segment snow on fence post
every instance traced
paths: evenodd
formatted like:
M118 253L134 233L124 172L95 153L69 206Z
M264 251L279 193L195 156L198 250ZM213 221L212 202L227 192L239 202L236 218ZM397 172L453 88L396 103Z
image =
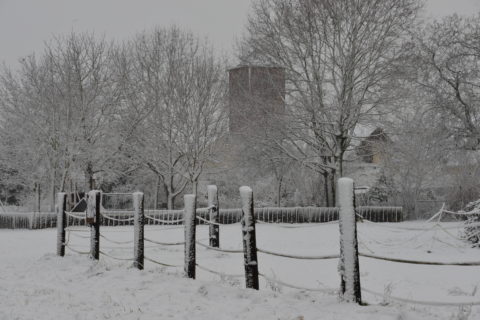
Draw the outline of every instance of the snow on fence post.
M134 266L140 270L144 270L144 194L141 192L134 192L133 195L134 217Z
M57 255L63 257L65 254L65 238L66 218L66 197L67 197L66 193L58 193L57 196Z
M90 256L92 259L99 260L100 246L100 204L101 194L99 190L93 190L88 193L87 208L86 222L90 225L91 232L90 241Z
M196 238L196 196L193 194L184 195L184 213L185 235L185 262L184 267L185 275L189 278L195 279L196 255L195 236Z
M258 290L259 288L259 280L258 265L256 241L255 219L254 214L254 208L253 193L252 188L245 186L239 188L242 204L242 217L241 221L242 225L243 242L245 275L246 283L246 287Z
M218 221L219 211L218 190L216 185L208 185L207 188L208 197L209 217L209 221L213 223L209 225L209 238L210 246L219 248L220 241L219 234L219 228Z
M357 232L355 206L354 191L354 183L352 179L348 178L340 178L338 181L338 194L339 216L340 240L340 252L339 271L341 279L341 286L340 295L344 301L351 302L361 303L361 293L359 268L358 251Z

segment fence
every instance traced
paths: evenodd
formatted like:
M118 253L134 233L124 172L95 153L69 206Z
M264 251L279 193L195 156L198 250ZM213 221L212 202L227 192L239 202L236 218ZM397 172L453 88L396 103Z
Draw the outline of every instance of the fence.
M255 208L254 213L257 220L270 223L318 223L329 222L338 220L339 208L315 207L295 207L291 208L273 207L267 207L265 208ZM14 213L0 214L0 229L4 228L11 229L31 229L56 228L56 214L51 212L42 212L40 213ZM358 207L357 211L361 216L370 221L377 222L399 222L403 221L403 216L402 207ZM146 220L147 225L181 224L181 219L183 219L183 210L145 210L145 214L155 218ZM108 226L114 226L133 225L132 210L106 210L102 208L101 225ZM218 212L217 221L222 224L240 223L242 216L242 210L238 208L236 209L223 209ZM71 212L66 218L66 226L85 226L85 219L77 219L85 213L81 212ZM210 211L206 208L200 208L195 212L202 218L208 218ZM199 224L206 223L200 219Z
M74 218L83 219L66 211L64 206L65 194L59 194L59 208L63 208L58 215L58 230L57 253L62 257L65 253L65 246L75 252L89 255L97 260L101 254L117 260L132 261L135 267L143 269L145 260L164 267L183 268L186 276L190 278L196 278L196 268L223 277L244 277L247 288L258 289L260 276L270 282L297 289L334 293L339 292L344 301L362 303L361 291L376 295L385 296L383 294L361 287L359 256L366 258L399 263L431 265L470 266L480 266L480 261L446 262L395 258L359 252L357 236L357 219L367 223L376 223L366 218L376 217L376 219L398 219L394 211L387 212L379 208L355 208L353 193L353 180L343 177L339 182L339 199L340 207L324 213L307 208L313 214L309 215L297 209L287 209L287 214L277 215L272 208L254 209L253 191L247 187L240 188L242 208L228 211L223 221L219 212L216 187L209 185L209 207L196 209L196 197L192 195L185 195L185 208L182 212L156 212L143 210L143 193L135 193L133 216L124 214L121 220L134 224L134 240L122 242L115 241L100 234L100 218L116 221L120 219L101 212L99 201L88 201L87 215L90 228L81 230L90 232L90 236L82 236L91 239L90 251L82 252L70 247L65 234L76 230L66 227L66 218L69 214ZM273 224L280 228L301 228L309 226L298 222L303 221L313 223L316 219L321 223L338 221L340 229L340 253L328 255L302 255L288 254L259 247L256 243L256 223L279 222L278 217L285 217L291 224ZM340 289L310 288L293 285L281 280L270 277L259 268L257 254L271 255L283 258L302 260L316 260L339 259ZM203 266L196 261L196 245L227 254L243 254L245 274L229 274ZM144 242L159 246L185 246L183 266L159 261L145 254ZM155 222L163 224L171 224L170 228L185 229L185 240L176 242L160 242L145 236L144 225L148 222ZM219 242L220 227L225 224L240 222L244 249L223 249ZM133 244L133 257L128 258L115 257L100 250L100 238L108 242L119 244ZM480 301L469 301L454 303L443 303L432 301L422 301L390 296L390 299L406 303L461 306L466 305L480 305ZM202 223L210 225L209 245L196 239L195 225ZM92 191L89 195L89 199L99 199L100 192ZM387 225L386 228L403 229L412 230L407 227ZM440 219L443 213L456 214L443 210L433 217ZM432 228L414 228L422 233ZM478 214L478 212L457 213L464 215ZM241 212L240 218L236 215Z
M0 229L35 229L52 228L56 227L56 223L57 217L55 213L49 212L32 212L26 213L18 212L10 213L0 213Z

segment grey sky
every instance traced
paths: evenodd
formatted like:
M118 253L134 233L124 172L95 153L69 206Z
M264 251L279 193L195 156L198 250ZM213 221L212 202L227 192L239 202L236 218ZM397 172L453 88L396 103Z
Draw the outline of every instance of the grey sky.
M105 34L108 38L127 39L137 32L142 30L174 23L187 28L203 36L207 36L218 49L228 53L232 53L232 46L236 37L240 36L246 20L251 0L0 0L0 60L10 65L14 65L19 57L24 56L34 51L38 52L42 50L44 41L49 39L55 34L65 34L73 30L78 31L88 30L94 31L98 34ZM480 11L480 0L428 0L427 15L437 17L455 12L461 14L471 14Z

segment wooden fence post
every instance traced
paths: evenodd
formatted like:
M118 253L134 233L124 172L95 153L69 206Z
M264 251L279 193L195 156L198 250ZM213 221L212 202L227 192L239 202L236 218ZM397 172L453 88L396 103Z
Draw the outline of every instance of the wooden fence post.
M134 192L133 195L134 217L134 266L140 270L144 270L144 194L141 192Z
M352 179L348 178L340 178L338 181L338 193L339 217L340 239L340 254L339 269L341 280L341 296L344 301L351 302L355 302L361 304L361 295L360 278L358 254L357 232L355 207L354 190L354 184Z
M184 270L187 277L190 278L195 279L196 257L196 246L195 242L196 234L196 196L193 194L184 195L184 213L185 235L185 251L184 255L185 259Z
M209 225L209 238L210 246L219 248L220 243L219 232L218 218L219 214L219 210L218 191L217 186L213 185L208 185L207 187L208 197L209 217L210 222L215 223Z
M101 194L99 190L93 190L88 193L87 206L87 214L86 221L90 226L91 231L90 242L90 256L92 259L99 260L100 248L100 204Z
M256 235L255 224L254 209L253 192L250 187L244 186L240 188L240 192L242 204L242 217L241 221L242 225L243 242L245 275L246 283L246 287L258 290L259 288L259 283L258 262L257 258Z
M63 257L65 254L65 241L66 215L66 197L67 197L66 193L58 193L57 196L57 255Z

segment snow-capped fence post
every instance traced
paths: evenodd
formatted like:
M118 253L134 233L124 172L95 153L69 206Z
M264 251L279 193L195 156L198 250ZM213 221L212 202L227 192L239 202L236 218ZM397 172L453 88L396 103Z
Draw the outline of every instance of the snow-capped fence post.
M196 246L195 242L196 234L196 196L193 194L184 195L184 213L185 235L185 255L184 253L185 260L184 269L185 275L189 278L195 279L196 255Z
M243 240L244 260L246 287L258 290L259 288L259 278L258 265L256 241L255 219L254 214L254 209L253 192L251 188L246 186L240 187L240 192L242 204L242 220L241 218Z
M86 222L90 225L91 232L90 241L90 256L92 259L99 260L100 248L100 204L101 194L99 190L93 190L88 193L87 208Z
M141 192L134 192L133 195L134 217L134 266L140 270L144 270L144 194Z
M355 206L354 189L354 183L352 179L348 178L340 178L338 181L338 193L339 217L340 239L340 252L339 271L341 279L341 288L340 293L343 301L361 303L360 275L359 271L358 248Z
M218 191L217 186L213 185L207 185L208 198L209 216L209 221L213 223L209 225L209 243L211 247L215 247L219 248L220 241L219 234L219 227L218 222L219 210Z
M66 193L58 193L57 196L57 255L63 257L65 254L65 238L66 218L66 200L67 196Z

